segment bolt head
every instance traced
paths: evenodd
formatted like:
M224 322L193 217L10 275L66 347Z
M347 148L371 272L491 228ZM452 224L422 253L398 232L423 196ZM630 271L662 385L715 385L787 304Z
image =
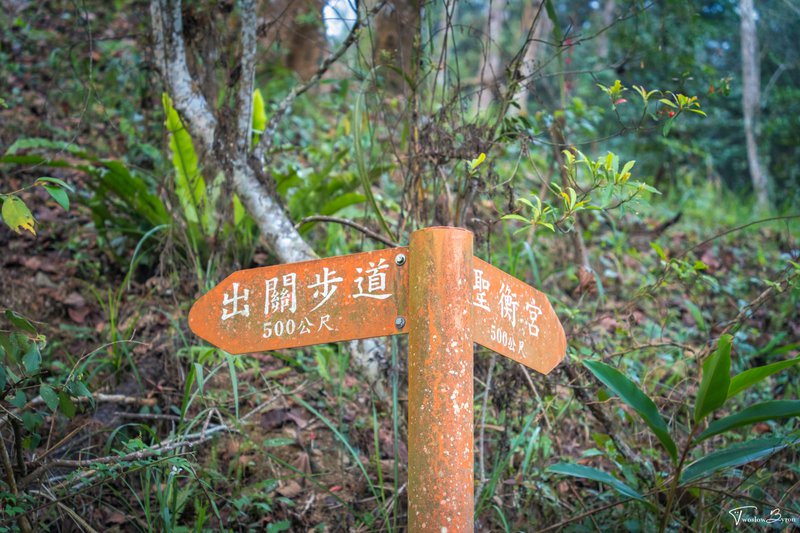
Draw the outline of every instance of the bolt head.
M405 327L406 321L404 317L397 317L395 320L395 325L397 329L402 329Z
M395 261L396 265L401 266L406 263L406 256L403 254L398 254L395 259Z

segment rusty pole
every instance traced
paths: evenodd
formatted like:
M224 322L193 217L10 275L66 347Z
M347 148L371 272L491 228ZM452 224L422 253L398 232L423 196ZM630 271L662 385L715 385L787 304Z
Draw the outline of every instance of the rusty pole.
M456 228L427 228L412 233L410 240L408 329L409 335L409 401L408 414L409 468L408 472L409 532L473 532L473 342L471 308L473 269L473 236L471 232Z

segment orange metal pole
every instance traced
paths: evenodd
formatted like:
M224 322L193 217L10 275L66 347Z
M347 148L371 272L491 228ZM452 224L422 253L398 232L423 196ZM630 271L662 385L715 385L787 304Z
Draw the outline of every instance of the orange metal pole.
M473 269L473 236L471 232L456 228L428 228L412 233L410 240L408 329L409 333L409 402L408 413L409 469L408 474L409 532L473 532L473 342L471 308Z

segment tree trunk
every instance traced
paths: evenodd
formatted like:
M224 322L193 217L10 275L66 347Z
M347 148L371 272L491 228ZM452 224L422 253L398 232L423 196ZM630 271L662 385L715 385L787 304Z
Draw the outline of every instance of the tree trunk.
M759 209L767 209L769 205L769 185L768 178L762 167L759 157L757 144L758 130L758 118L760 103L760 69L758 51L758 45L753 0L740 0L741 32L742 74L743 87L742 92L742 100L748 164L752 183Z
M275 43L279 44L282 64L297 74L300 79L307 80L313 76L317 69L327 47L322 13L326 0L272 0L263 3L259 11L266 24L267 30L262 40L267 47Z
M501 40L505 18L506 0L490 0L488 7L486 36L479 73L481 86L478 93L477 108L479 112L486 111L494 100L500 95L500 85L504 78L502 54L503 50Z
M614 20L614 12L616 8L616 0L606 0L600 15L600 29L604 29L610 26ZM609 51L609 46L608 31L602 31L597 37L596 44L596 48L598 59L603 62L607 59Z
M378 13L375 20L375 30L373 38L373 65L385 67L381 70L380 75L385 81L385 89L391 94L402 94L405 84L405 76L411 77L414 71L414 42L420 22L420 0L394 0L387 3L385 8Z
M533 76L537 69L539 60L544 54L546 47L542 41L546 39L552 31L552 21L544 12L544 0L530 2L526 4L523 12L521 32L525 36L532 24L534 25L529 44L520 67L521 83L521 90L516 94L515 99L520 108L521 113L526 114L528 103L533 92Z

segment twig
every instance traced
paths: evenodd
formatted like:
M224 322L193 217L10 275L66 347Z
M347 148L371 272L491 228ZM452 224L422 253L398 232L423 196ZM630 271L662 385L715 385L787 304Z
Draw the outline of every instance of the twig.
M71 517L76 524L85 531L92 533L99 533L93 527L76 512L71 508L65 505L53 495L45 491L31 490L30 493L40 495L50 500L59 508Z
M382 0L369 10L364 18L358 17L348 35L338 48L323 60L316 72L308 81L295 86L274 111L253 152L255 159L261 163L265 163L265 157L274 142L276 130L278 125L293 103L295 99L316 85L334 62L338 60L353 43L355 43L365 20L377 13L385 4L387 0Z
M136 461L159 455L166 452L181 448L192 448L211 439L212 435L223 431L234 432L234 429L226 425L218 425L199 433L184 435L181 440L168 440L161 444L146 449L140 450L123 455L107 456L83 460L73 460L57 459L41 465L20 481L20 485L25 486L47 471L53 468L88 468L94 465Z
M537 404L542 406L541 417L545 419L546 428L548 431L552 430L552 425L548 416L547 415L547 408L541 398L528 370L525 366L521 365L516 365L520 370L523 374L533 394L536 398Z
M769 217L749 222L735 227L729 228L682 251L682 252L675 256L675 258L679 258L683 257L692 251L726 235L745 229L751 226L778 220L790 220L800 218L800 214L796 214L792 215L788 215Z
M778 216L755 220L735 227L729 228L683 250L674 256L674 259L680 259L686 256L692 251L727 235L747 228L756 225L781 220L791 220L800 218L800 214ZM651 293L655 292L656 289L661 286L671 269L668 261L657 278L645 291ZM635 304L638 299L630 302L629 305Z
M392 247L399 247L400 245L389 239L366 227L351 220L339 217L319 215L313 215L302 219L294 226L299 229L304 224L312 222L331 222L340 224L351 227L361 232L371 238Z
M632 498L626 498L621 500L600 506L589 510L581 514L570 517L570 518L536 531L536 533L544 533L548 531L560 530L565 526L571 523L578 521L602 511L624 504L632 500Z
M181 420L181 416L174 415L150 413L136 413L117 411L113 415L123 418L143 420L164 420L178 422Z
M722 334L728 333L733 327L747 318L748 313L754 311L770 298L776 291L775 286L770 286L760 293L757 297L742 308L736 317L724 323L724 328L721 333ZM793 273L786 278L778 283L782 292L787 287L792 280L798 276L798 273Z
M6 478L10 492L16 497L19 493L10 458L4 442L0 437L0 461L1 461L6 474ZM17 522L20 528L23 533L31 533L32 529L30 523L25 515L18 516ZM17 445L21 445L21 443L14 443Z

